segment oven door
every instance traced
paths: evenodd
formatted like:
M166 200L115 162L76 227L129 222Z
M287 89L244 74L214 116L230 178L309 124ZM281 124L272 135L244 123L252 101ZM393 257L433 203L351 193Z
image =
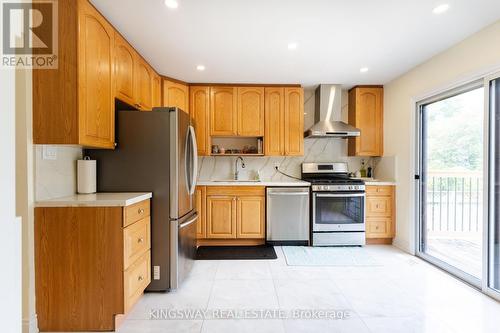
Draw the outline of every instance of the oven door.
M365 231L365 193L361 192L351 193L313 192L313 210L312 214L313 226L313 232L330 231Z

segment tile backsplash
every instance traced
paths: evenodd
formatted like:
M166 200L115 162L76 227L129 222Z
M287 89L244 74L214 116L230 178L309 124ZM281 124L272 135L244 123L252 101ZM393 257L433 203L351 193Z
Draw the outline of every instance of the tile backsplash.
M352 173L360 169L362 159L368 162L368 158L352 157L347 157L347 142L345 139L333 138L304 139L304 156L251 157L243 157L246 165L245 172L259 172L261 180L287 181L288 177L277 172L274 167L278 165L281 171L295 177L300 177L301 173L301 163L306 162L348 162L349 169ZM199 161L199 177L200 181L216 180L232 178L234 174L235 157L229 157L222 156L218 157L201 157Z
M55 159L43 159L43 149L45 145L35 145L35 201L43 200L75 194L77 190L77 182L76 161L82 158L82 148L78 146L47 146L54 149L56 153Z

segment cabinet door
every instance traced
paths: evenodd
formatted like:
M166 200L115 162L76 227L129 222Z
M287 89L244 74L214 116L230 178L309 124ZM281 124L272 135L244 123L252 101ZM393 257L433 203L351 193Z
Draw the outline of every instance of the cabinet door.
M304 113L303 88L285 88L285 99L284 103L285 107L285 114L284 118L285 122L284 127L285 151L285 155L294 156L304 155Z
M230 87L210 87L210 113L211 115L210 120L211 136L233 136L237 135L237 93L236 88Z
M265 88L265 134L264 139L265 151L265 155L270 156L279 156L284 155L284 88Z
M197 228L196 235L198 239L206 238L206 220L205 216L206 212L206 190L205 186L197 186L195 193L195 199L196 209L198 213L199 217L197 223Z
M366 219L366 238L388 238L393 237L392 218L382 217L374 217Z
M190 113L194 126L196 134L197 142L198 155L202 156L206 156L210 154L209 120L210 102L210 88L207 86L192 86L189 88L190 94Z
M114 148L114 112L113 69L114 31L111 25L86 1L81 1L79 8L79 47L78 61L79 123L79 143L85 146L108 148Z
M264 88L260 87L239 87L237 90L237 115L238 127L237 134L240 136L264 136Z
M136 105L135 94L134 80L135 74L134 68L135 58L135 52L127 42L121 37L119 33L115 32L114 57L114 69L115 97L130 105Z
M136 89L137 95L138 107L142 110L151 110L152 106L152 84L153 74L152 70L147 63L138 56L137 57L136 65L137 71Z
M232 196L213 196L209 195L206 200L207 210L206 220L207 228L207 238L220 239L232 239L236 238L236 197Z
M152 85L152 107L158 107L162 106L162 102L161 83L161 79L159 75L155 73L153 74Z
M164 80L164 106L173 107L178 107L183 111L189 114L189 90L186 85L174 82L168 80Z
M349 139L349 155L354 156L383 156L383 88L374 87L370 88L359 87L354 89L349 92L349 123L361 130L361 134L359 137Z
M252 238L260 239L265 237L264 222L265 198L260 196L254 197L251 196L247 197L237 197L237 238Z

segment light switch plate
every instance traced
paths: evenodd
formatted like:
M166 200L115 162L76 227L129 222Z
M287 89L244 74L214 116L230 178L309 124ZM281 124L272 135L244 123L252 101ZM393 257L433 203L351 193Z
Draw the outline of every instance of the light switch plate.
M57 158L57 147L49 146L43 146L42 151L42 159L47 160L56 160Z

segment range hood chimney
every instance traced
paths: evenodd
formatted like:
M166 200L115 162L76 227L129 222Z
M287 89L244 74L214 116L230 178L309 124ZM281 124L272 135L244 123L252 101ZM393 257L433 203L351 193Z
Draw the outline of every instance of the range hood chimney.
M342 138L354 137L360 135L360 130L346 123L341 121L341 110L342 106L341 99L342 93L340 85L320 84L315 92L315 112L314 116L315 120L315 124L305 132L305 138L312 138L331 137Z

